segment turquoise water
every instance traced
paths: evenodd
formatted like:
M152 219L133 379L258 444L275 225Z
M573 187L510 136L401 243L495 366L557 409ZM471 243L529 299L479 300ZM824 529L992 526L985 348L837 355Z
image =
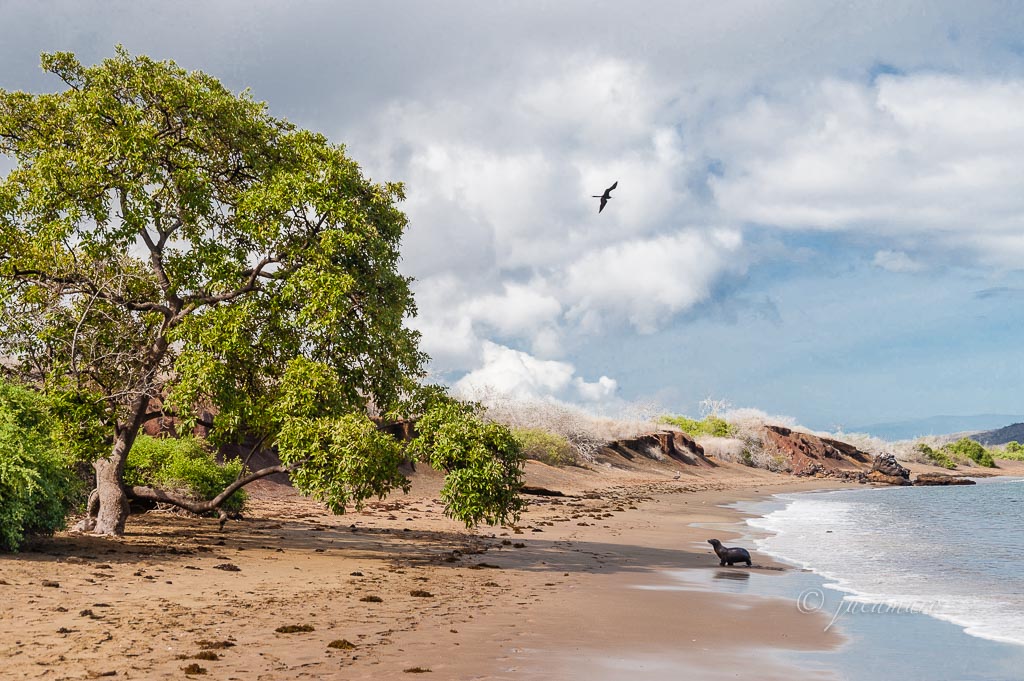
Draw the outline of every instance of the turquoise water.
M770 503L743 509L760 515L746 521L760 536L745 543L802 567L777 578L752 574L747 580L715 580L717 589L790 597L802 611L820 611L848 642L835 652L802 655L803 661L824 664L845 680L896 679L903 681L1024 680L1024 484L1023 480L996 480L972 486L872 489L779 495Z

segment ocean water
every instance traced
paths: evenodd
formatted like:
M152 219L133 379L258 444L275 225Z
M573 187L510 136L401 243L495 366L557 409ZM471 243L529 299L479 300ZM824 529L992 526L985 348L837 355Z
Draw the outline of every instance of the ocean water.
M833 611L841 631L845 622L880 615L923 615L955 625L971 637L1008 644L1024 652L1024 479L983 481L972 486L866 489L775 496L784 504L746 522L764 535L754 540L756 548L808 569L824 578L824 588L834 593L826 596L812 589L800 594L797 607Z

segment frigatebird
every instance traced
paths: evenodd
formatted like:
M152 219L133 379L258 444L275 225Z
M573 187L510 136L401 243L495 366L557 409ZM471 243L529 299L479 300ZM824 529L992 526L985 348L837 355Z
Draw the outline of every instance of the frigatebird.
M600 198L600 202L599 213L603 210L607 203L607 201L611 198L610 192L617 188L617 181L614 183L604 191L602 195L591 195L595 198Z

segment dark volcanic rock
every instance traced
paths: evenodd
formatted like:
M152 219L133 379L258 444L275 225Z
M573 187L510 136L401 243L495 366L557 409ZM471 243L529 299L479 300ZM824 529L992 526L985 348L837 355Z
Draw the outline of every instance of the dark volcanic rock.
M975 481L963 476L950 475L939 473L924 473L918 475L914 481L915 485L935 486L956 485L975 485Z
M868 481L896 485L910 485L910 471L899 463L893 454L887 453L876 456L871 470L867 475Z

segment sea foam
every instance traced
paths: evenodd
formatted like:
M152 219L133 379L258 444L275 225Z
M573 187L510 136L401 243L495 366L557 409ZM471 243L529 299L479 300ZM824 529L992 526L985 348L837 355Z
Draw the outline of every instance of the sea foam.
M757 541L759 549L817 573L831 581L826 585L844 593L848 603L877 603L891 608L920 612L961 626L970 635L1024 646L1024 569L1020 562L1024 554L1024 479L1003 480L968 486L845 490L823 493L776 495L785 506L747 523L768 534Z

